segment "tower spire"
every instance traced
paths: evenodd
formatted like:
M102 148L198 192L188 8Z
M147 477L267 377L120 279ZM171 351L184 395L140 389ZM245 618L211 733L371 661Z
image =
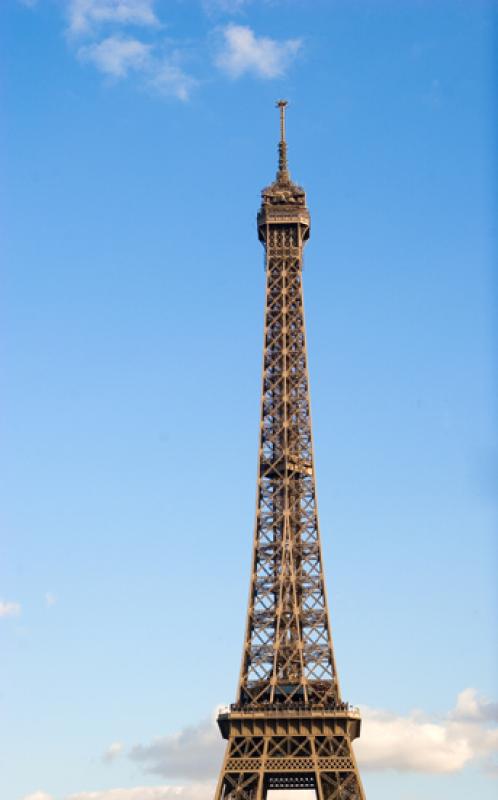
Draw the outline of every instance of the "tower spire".
M289 101L281 99L276 104L280 111L280 130L279 153L279 164L276 178L278 183L285 183L290 182L290 174L288 169L287 156L287 148L285 126L285 111Z

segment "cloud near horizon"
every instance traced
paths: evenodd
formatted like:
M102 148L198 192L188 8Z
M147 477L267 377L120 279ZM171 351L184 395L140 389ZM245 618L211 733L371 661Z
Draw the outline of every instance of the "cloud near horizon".
M44 792L41 791L37 791L33 793L24 797L23 800L53 800L53 799L52 795L50 795Z
M443 716L429 715L420 711L413 711L405 716L366 707L362 712L364 727L361 739L355 743L355 750L361 770L407 772L423 774L441 774L458 773L470 765L483 769L488 775L498 777L498 705L479 695L474 688L466 688L458 696L455 708ZM176 733L156 739L147 745L136 745L128 752L128 757L148 773L160 775L168 780L183 779L185 783L178 785L169 784L79 792L65 797L64 800L211 800L225 745L220 736L213 716L211 720L203 720L198 725L188 726ZM22 800L61 800L41 791L37 791ZM113 743L107 752L122 754L122 743Z
M381 710L364 707L363 712L363 735L355 744L355 750L361 769L376 771L390 770L431 774L457 773L471 763L492 772L498 751L498 726L498 705L478 695L475 689L467 688L458 695L456 706L450 713L440 718L416 710L404 716ZM201 721L197 726L189 726L175 734L159 738L146 745L137 745L131 749L129 756L133 761L140 763L145 771L167 778L199 780L216 777L224 747L213 719Z
M419 711L414 711L406 716L398 716L388 712L363 708L364 726L362 736L355 745L355 750L361 769L375 771L393 770L399 772L407 772L429 774L445 774L461 772L467 765L481 766L486 772L494 772L493 763L498 753L498 728L484 726L485 721L482 717L471 720L459 718L456 711L441 719L429 716ZM473 693L477 699L476 690L465 690Z
M129 789L125 788L120 788L108 790L78 793L70 795L66 800L211 800L214 790L214 783L208 783L192 784L189 786L172 786L168 785L151 787L152 786L142 786Z
M214 782L191 784L187 786L173 786L169 785L151 786L139 786L131 788L117 788L93 791L80 792L66 796L65 800L211 800L215 786ZM57 800L53 795L38 791L23 798L23 800Z
M189 726L174 734L158 738L147 745L136 745L131 750L129 756L132 760L140 764L145 772L156 774L169 778L202 780L216 777L224 749L224 745L214 719L204 720L195 726Z

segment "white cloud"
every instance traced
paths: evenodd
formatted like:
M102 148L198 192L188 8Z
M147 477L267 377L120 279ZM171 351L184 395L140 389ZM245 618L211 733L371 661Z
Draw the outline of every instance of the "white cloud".
M141 764L145 771L171 778L204 779L216 776L220 766L224 748L224 743L214 720L204 720L196 726L189 726L174 734L155 739L150 745L138 745L132 748L130 755L131 759Z
M486 698L478 695L474 688L467 688L458 695L457 705L452 717L461 720L486 721L491 721L498 722L498 703L493 703Z
M103 760L108 763L113 762L123 751L123 744L120 742L113 742L106 750L103 756Z
M23 800L53 800L52 795L50 795L42 791L37 791L25 797L24 796Z
M364 726L361 738L354 746L362 769L406 771L424 773L458 773L471 763L479 763L486 769L491 769L498 752L498 727L486 724L497 719L497 706L478 696L474 689L467 689L458 695L456 708L446 716L439 718L415 711L406 716L399 716L383 711L365 708L363 712Z
M67 800L211 800L214 793L214 783L203 783L191 784L188 786L172 786L168 785L155 787L147 786L128 788L119 788L107 790L77 793L70 796Z
M289 39L281 42L265 36L257 37L250 27L240 25L230 24L223 29L223 45L216 58L216 65L234 79L246 73L252 73L259 77L266 78L275 78L283 75L302 46L301 39Z
M0 601L0 618L16 617L21 614L21 606L18 602L8 601Z
M447 724L434 722L418 718L417 714L407 717L400 717L384 712L365 708L363 733L361 738L355 746L360 765L365 769L380 770L393 769L399 771L407 771L431 773L459 772L473 757L472 746L467 736L457 735L449 730Z
M156 0L69 0L68 7L69 33L75 35L87 34L104 24L155 26L159 24L154 9Z
M151 45L145 44L137 39L125 38L117 36L111 36L98 43L83 46L78 51L78 55L81 60L93 63L99 70L108 75L118 78L126 77L130 70L142 70L147 64L151 50Z

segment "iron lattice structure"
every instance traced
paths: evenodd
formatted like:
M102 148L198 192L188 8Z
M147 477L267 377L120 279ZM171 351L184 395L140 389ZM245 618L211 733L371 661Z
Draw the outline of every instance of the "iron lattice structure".
M285 101L279 101L281 127L277 180L262 191L262 205L258 215L258 233L266 251L266 302L257 507L248 613L237 702L219 714L218 722L222 735L228 742L215 800L263 800L269 789L314 789L319 800L365 800L351 743L360 733L360 713L341 700L332 642L323 570L316 498L302 284L303 248L309 236L310 218L303 189L292 182L288 171L285 132Z

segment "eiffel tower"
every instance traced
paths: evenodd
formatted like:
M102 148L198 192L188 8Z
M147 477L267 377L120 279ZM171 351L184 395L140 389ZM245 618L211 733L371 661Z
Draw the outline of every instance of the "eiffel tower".
M336 670L323 570L316 498L302 285L303 248L310 234L310 217L303 188L292 182L288 168L285 123L286 100L276 103L280 110L279 164L275 181L262 191L262 203L257 219L258 235L266 250L266 300L257 504L251 580L244 647L236 702L217 716L221 734L228 742L214 800L264 800L269 789L313 789L318 800L365 800L351 742L360 735L360 712L342 700Z

